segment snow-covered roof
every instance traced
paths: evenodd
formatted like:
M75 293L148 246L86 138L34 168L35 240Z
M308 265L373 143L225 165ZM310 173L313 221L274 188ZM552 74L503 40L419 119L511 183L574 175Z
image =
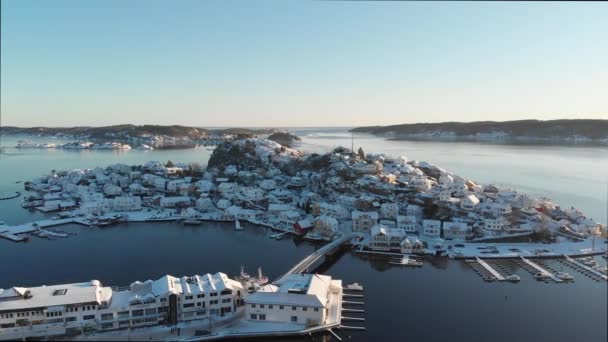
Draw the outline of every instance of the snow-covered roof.
M89 282L66 284L61 285L43 286L24 288L15 287L7 290L0 290L0 298L5 300L0 300L0 311L9 310L21 310L35 308L85 303L97 303L106 302L112 297L112 290L108 287L102 287L99 281L94 280ZM26 292L29 292L29 298L25 299ZM6 300L10 297L16 299L10 300Z
M246 303L253 303L270 304L292 306L302 306L323 308L327 302L327 297L331 283L331 277L329 276L314 274L291 274L284 277L276 285L267 285L262 287L256 292L247 296Z

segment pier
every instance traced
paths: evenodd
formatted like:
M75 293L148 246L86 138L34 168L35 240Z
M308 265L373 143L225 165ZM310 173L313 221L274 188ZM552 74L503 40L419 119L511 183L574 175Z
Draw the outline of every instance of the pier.
M68 218L64 219L47 219L14 226L8 226L0 227L0 237L16 242L26 240L17 234L24 234L33 232L41 228L45 228L62 225L75 223L83 225L89 225L89 223L81 219L75 218Z
M540 273L546 277L551 279L556 282L560 283L562 280L552 273L548 271L539 265L526 258L522 256L521 257L521 261L522 261L526 264Z
M487 263L478 257L476 257L476 261L483 267L495 278L499 281L505 281L505 278L498 272L492 267Z
M350 241L354 236L353 234L346 234L341 237L315 251L303 259L283 275L274 281L275 282L279 281L284 277L290 274L299 273L305 272L308 268L323 256L332 252L338 248L343 244Z
M569 262L587 271L604 280L608 280L608 276L591 267L587 266L572 258L564 254L564 258Z

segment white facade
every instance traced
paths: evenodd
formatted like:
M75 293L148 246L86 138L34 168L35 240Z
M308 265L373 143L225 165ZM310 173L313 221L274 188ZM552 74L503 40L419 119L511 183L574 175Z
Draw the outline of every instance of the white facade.
M370 239L369 248L374 250L378 250L385 251L395 250L399 251L401 248L401 244L402 240L406 237L406 233L403 230L395 228L389 228L379 224L372 227L370 234Z
M465 240L468 233L469 229L466 223L462 222L443 222L444 239Z
M440 191L438 197L440 201L444 202L448 202L451 200L452 196L452 191L448 189L447 189Z
M104 194L105 194L109 196L117 196L121 194L122 194L122 188L118 186L108 183L104 185L103 190Z
M313 205L313 209L316 210L319 215L326 215L338 219L345 219L351 216L351 213L344 207L339 205L331 204L324 202L320 202L322 203L317 203Z
M116 211L136 211L142 209L142 202L140 197L136 196L118 196L113 199L113 209Z
M486 230L494 231L498 231L502 230L504 225L502 219L485 219L484 222L484 226Z
M414 216L419 219L422 218L423 210L423 208L422 207L417 205L409 204L406 208L406 216Z
M423 220L423 235L427 237L438 237L440 236L441 228L441 221L435 220Z
M373 226L377 224L378 218L378 212L371 212L353 211L351 215L352 215L352 230L355 232L369 232Z
M478 198L474 195L473 194L469 194L469 195L463 197L461 201L461 208L467 210L474 210L480 202Z
M342 291L342 284L340 280L333 280L330 276L315 274L291 274L280 279L277 283L263 286L256 292L246 297L246 319L253 321L263 321L299 324L307 326L324 325L330 314L331 304L341 301Z
M236 307L241 305L246 294L240 282L230 279L223 273L178 278L167 275L155 281L135 282L126 288L115 290L109 287L103 287L99 281L95 280L89 282L36 287L15 287L8 289L0 289L0 338L5 339L39 338L54 335L64 335L74 332L78 333L82 328L87 327L100 331L163 324L175 324L179 322L207 318L211 315L223 315L235 312Z
M410 216L398 215L396 221L396 228L401 229L407 233L412 234L418 234L419 232L419 221L417 217L415 216Z
M383 218L392 219L396 219L396 218L399 213L399 206L395 203L383 203L380 208L380 212Z
M338 221L334 218L326 215L322 215L315 220L314 225L314 231L318 234L323 237L330 238L334 236L338 230Z
M490 209L492 213L495 217L504 217L508 215L512 212L511 206L507 203L499 202L497 203L493 203L490 205Z

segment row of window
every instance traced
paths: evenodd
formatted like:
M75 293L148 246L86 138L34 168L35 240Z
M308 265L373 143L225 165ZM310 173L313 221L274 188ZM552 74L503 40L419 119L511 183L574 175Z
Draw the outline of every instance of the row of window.
M266 306L265 304L260 304L259 303L259 308L264 309ZM258 305L254 304L250 304L251 308L255 308L258 307ZM284 310L284 306L282 305L280 305L278 306L279 310ZM268 309L274 309L274 305L270 305L272 304L268 305ZM303 312L308 310L308 307L304 307L301 307ZM298 307L296 306L292 306L292 310L295 311L296 311ZM319 308L313 308L315 312L319 312Z
M250 317L250 319L255 320L266 320L266 315L264 314L251 314ZM298 317L296 316L291 316L290 318L291 322L298 322Z

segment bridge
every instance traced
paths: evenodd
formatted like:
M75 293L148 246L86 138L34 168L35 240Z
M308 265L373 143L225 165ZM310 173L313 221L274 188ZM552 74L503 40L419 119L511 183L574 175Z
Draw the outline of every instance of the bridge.
M344 234L343 236L320 248L309 255L302 260L283 275L273 282L277 282L287 275L305 272L308 268L323 256L333 251L338 248L343 244L351 240L355 235L353 234Z

